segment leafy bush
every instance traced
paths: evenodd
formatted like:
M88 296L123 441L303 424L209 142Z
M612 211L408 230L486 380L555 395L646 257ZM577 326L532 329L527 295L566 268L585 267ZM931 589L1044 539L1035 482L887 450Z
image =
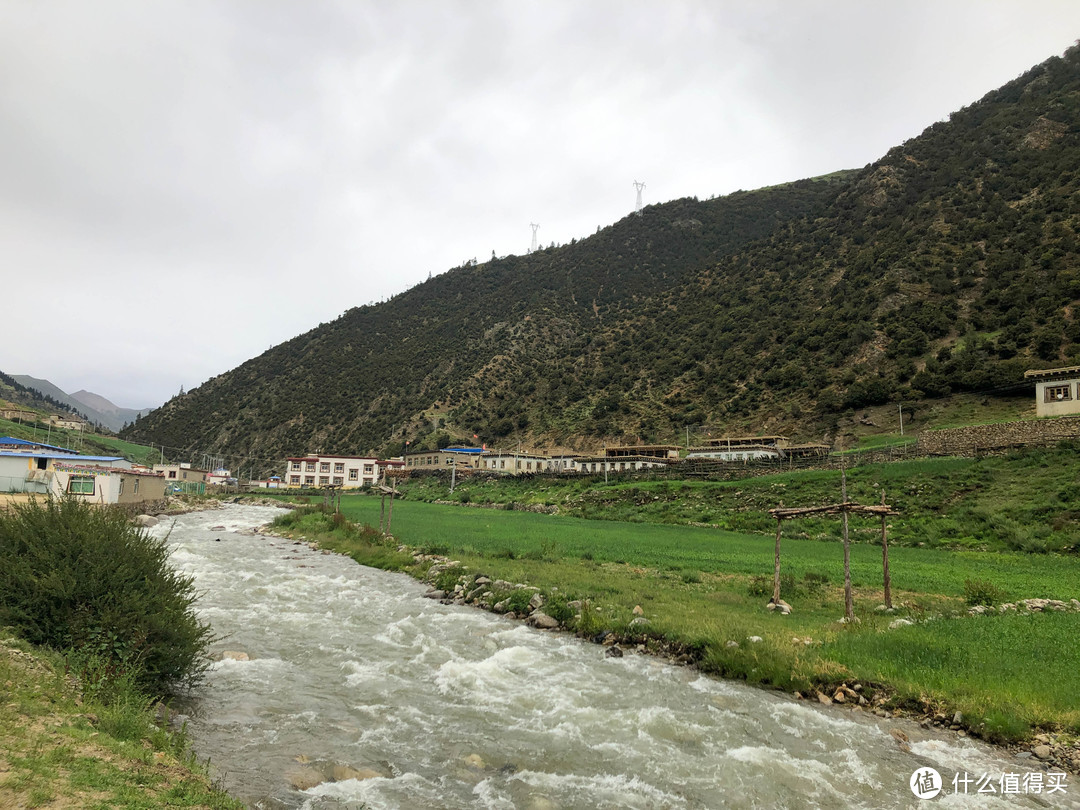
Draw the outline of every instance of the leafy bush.
M169 552L163 541L152 538L118 510L96 507L69 498L45 502L35 500L0 514L0 625L9 625L29 642L62 650L80 650L95 661L93 669L104 677L129 678L151 694L161 694L178 685L194 682L205 669L207 648L212 639L211 628L196 617L193 607L196 597L192 578L179 574L168 563Z
M557 593L550 596L545 602L542 608L543 612L555 619L564 624L568 622L575 617L576 613L574 609L569 605L566 596Z
M978 580L966 579L964 585L965 599L968 605L974 606L979 605L992 606L1003 601L1005 596L1004 592L992 583L986 580Z
M764 596L772 597L774 589L774 577L769 575L753 575L748 587L749 595L758 597ZM797 591L797 582L791 574L781 574L780 580L781 590L781 596L793 596Z
M530 590L522 588L523 589L516 589L507 596L507 609L518 614L526 614L530 612L529 603L533 596L534 592Z

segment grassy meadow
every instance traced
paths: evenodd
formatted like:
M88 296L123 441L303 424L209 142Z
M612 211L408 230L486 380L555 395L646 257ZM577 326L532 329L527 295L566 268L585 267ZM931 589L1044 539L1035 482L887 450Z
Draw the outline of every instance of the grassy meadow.
M774 522L747 514L784 502L789 505L823 502L838 480L834 472L803 472L732 482L621 481L511 481L460 484L453 497L472 506L414 500L449 495L436 478L410 481L408 498L394 501L392 529L396 542L458 560L471 571L534 586L559 602L584 599L588 608L568 625L587 635L606 628L638 641L664 640L691 651L702 670L767 686L806 691L859 681L891 695L892 706L932 713L961 711L968 729L992 741L1021 740L1041 728L1080 734L1080 710L1075 699L1080 680L1080 613L1012 613L970 616L966 598L973 588L998 603L1025 598L1080 599L1080 556L1001 550L1005 543L953 544L911 542L889 547L895 613L879 612L883 596L878 521L852 517L851 567L858 624L843 625L842 551L839 519L787 523L783 541L783 596L795 609L788 617L764 610L772 587ZM851 475L853 499L866 498L883 488L906 495L917 524L932 524L933 504L951 500L945 493L959 481L1018 487L1012 502L995 493L1001 508L1022 516L1038 508L1021 495L1050 486L1045 457L1023 459L1011 470L1007 461L947 459L856 469ZM351 555L363 563L422 575L425 566L349 526L380 523L381 500L372 495L346 495L341 499L342 520L316 512L286 518L287 531ZM729 499L761 533L678 523L699 516L703 505ZM523 511L529 503L609 517L598 519ZM634 606L642 606L648 626L630 628ZM891 533L903 535L906 517L891 518ZM499 497L503 508L476 508L477 503ZM889 629L897 618L910 619L912 625ZM740 513L716 509L713 518ZM990 501L965 506L990 510ZM635 521L613 519L632 511Z

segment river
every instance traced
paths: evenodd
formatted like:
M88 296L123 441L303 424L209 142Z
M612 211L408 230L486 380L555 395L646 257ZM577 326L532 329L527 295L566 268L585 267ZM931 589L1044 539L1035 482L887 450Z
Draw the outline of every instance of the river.
M183 515L152 530L169 541L173 564L196 578L200 613L222 638L214 649L245 652L252 659L218 661L186 711L193 744L233 795L263 810L353 808L903 808L923 805L908 785L914 771L935 768L947 789L932 802L944 807L1080 807L1075 783L1053 795L978 795L974 780L965 794L950 793L954 776L990 777L999 790L1002 773L1024 774L1036 768L967 739L836 707L828 708L712 677L644 655L605 658L605 649L562 634L539 631L478 609L444 605L421 597L427 587L404 575L362 567L345 558L249 531L278 513L273 507L231 505L223 509ZM896 727L912 740L909 754L889 734ZM340 779L308 787L312 773L334 776Z

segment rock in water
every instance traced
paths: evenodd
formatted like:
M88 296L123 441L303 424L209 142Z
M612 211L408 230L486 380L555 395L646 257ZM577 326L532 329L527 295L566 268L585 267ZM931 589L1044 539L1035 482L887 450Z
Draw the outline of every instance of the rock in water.
M538 610L529 615L528 623L539 629L553 629L558 628L560 624L558 620Z

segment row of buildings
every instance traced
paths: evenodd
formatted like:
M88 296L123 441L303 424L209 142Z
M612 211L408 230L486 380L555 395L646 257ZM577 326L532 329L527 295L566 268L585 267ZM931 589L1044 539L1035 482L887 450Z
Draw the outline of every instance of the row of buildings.
M136 504L165 498L167 483L164 474L135 464L121 456L82 455L70 449L11 437L1 437L0 442L0 492L58 497L67 495L98 504Z
M228 482L228 472L223 470L212 472L197 469L188 464L161 464L150 467L136 464L120 456L84 455L68 448L9 436L0 438L0 493L24 494L58 497L67 495L99 504L132 504L159 500L170 494L188 493L205 494L207 487Z
M444 470L479 471L505 475L517 475L541 473L570 474L591 474L629 472L673 466L687 461L746 462L766 459L782 461L786 459L828 455L830 447L822 444L790 444L785 436L754 436L711 439L701 446L688 448L684 457L676 445L642 445L606 447L598 454L544 454L530 451L459 447L408 453L402 458L386 460L370 457L316 454L288 458L284 475L258 482L259 486L271 488L321 488L326 487L359 488L375 484L386 474L394 475L416 471Z

